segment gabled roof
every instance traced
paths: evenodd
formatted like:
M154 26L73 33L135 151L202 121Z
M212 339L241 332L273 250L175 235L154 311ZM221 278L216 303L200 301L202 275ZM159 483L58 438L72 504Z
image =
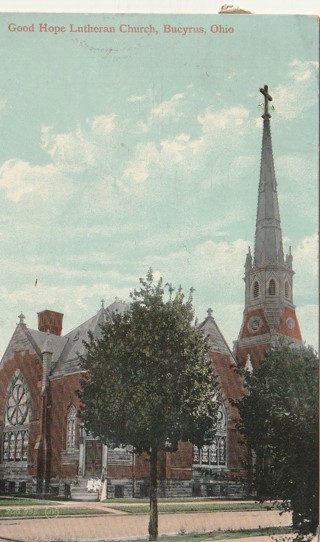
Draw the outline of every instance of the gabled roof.
M207 318L198 326L204 335L208 336L210 347L211 350L222 354L226 354L230 356L236 366L236 364L233 355L229 347L218 326L215 320L211 315L211 310L209 309Z
M66 344L67 340L65 336L58 336L50 333L50 340L52 348L52 357L53 363L56 363L59 359L64 348ZM31 336L36 344L41 353L42 353L46 340L48 336L48 333L42 332L38 330L31 330L27 330Z
M8 346L5 351L0 363L0 370L5 363L13 357L15 353L24 354L27 350L31 355L35 355L41 360L41 351L30 333L30 331L24 323L18 323L16 328L9 342Z
M228 401L242 396L244 392L243 382L240 376L237 372L237 364L234 357L214 318L212 317L211 312L213 312L209 309L207 318L199 325L199 329L208 337L210 348L209 356L213 363L214 370L218 378L218 381L221 389L222 397ZM236 409L230 404L226 405L232 417L237 417Z
M123 314L130 306L126 303L117 299L105 309L101 308L98 313L65 335L61 336L50 334L50 345L52 352L53 369L50 376L60 376L81 370L79 362L79 356L84 355L86 350L83 342L89 340L89 332L91 332L95 338L101 337L101 327L104 323L108 315L115 313ZM28 329L25 323L19 322L1 361L0 369L5 362L13 357L16 352L23 353L28 350L31 355L37 355L38 359L42 362L42 352L48 338L48 333L37 330Z

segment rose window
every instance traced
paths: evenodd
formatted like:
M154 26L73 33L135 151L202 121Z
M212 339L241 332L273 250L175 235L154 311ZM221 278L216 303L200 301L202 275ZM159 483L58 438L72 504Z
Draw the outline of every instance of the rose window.
M7 417L9 422L12 426L16 426L24 424L28 414L28 404L27 395L21 381L17 381L14 386L12 390L8 400L7 413Z
M30 408L30 395L26 384L21 374L17 371L10 385L6 401L2 447L2 462L24 462L28 460L29 436Z

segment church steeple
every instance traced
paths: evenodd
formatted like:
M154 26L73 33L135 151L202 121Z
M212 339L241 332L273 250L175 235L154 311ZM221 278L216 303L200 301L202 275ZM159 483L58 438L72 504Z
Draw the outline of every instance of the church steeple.
M260 91L264 97L263 132L255 236L255 242L253 259L249 248L245 263L245 306L242 325L238 339L235 343L235 354L240 364L244 365L249 354L254 366L264 359L265 351L278 344L280 336L287 340L301 342L301 335L293 303L293 276L291 247L288 255L284 258L277 189L271 138L269 104L272 100L266 84Z
M266 84L260 91L265 97L265 104L263 117L263 132L259 187L255 239L254 262L257 265L263 265L266 263L283 263L284 259L282 242L282 238L277 190L277 185L274 166L270 125L270 120L271 116L268 111L268 101L273 100L268 91L268 87Z

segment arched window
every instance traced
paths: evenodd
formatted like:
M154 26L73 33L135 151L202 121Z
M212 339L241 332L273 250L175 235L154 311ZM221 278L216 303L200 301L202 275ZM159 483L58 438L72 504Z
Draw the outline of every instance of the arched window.
M269 295L272 296L276 295L276 284L274 279L271 279L269 283Z
M68 413L67 422L67 431L66 446L67 450L75 450L76 448L76 427L77 411L73 404L69 409Z
M226 410L222 402L220 403L217 415L216 426L214 430L214 437L212 438L208 437L208 443L201 448L194 446L193 449L193 465L205 465L213 467L227 466L227 419Z
M259 297L259 284L256 280L254 283L253 292L254 299L255 298Z
M4 462L8 461L15 462L27 461L28 455L28 438L30 414L30 397L28 388L21 373L17 371L14 376L9 387L6 400L4 414L4 425L2 449L2 456Z
M289 284L287 280L285 283L285 297L288 298L289 298Z

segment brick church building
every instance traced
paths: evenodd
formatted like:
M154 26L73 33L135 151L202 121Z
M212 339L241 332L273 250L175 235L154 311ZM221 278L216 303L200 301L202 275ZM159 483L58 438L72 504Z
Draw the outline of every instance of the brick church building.
M77 392L82 374L78 356L86 353L82 342L87 339L90 330L97 339L106 317L114 312L123 312L128 306L117 298L110 306L101 308L95 315L68 333L62 336L63 314L49 309L38 313L38 330L29 329L22 314L0 364L0 492L6 491L63 495L71 490L73 496L85 495L85 488L89 478L98 478L104 480L105 497L145 497L148 493L149 462L147 457L136 455L130 447L112 449L85 432L77 415L80 406ZM239 337L234 343L234 352L230 350L210 310L199 328L208 336L211 347L210 356L220 384L219 409L216 434L201 450L189 443L181 443L176 453L164 452L159 457L159 491L161 496L245 496L248 491L248 474L249 454L236 428L237 413L230 400L242 396L244 388L235 367L240 366L255 367L264 357L265 351L278 344L281 339L300 345L302 340L293 302L293 272L291 250L284 258L276 182L273 159L268 102L271 98L265 86L261 91L264 95L263 134L254 253L248 252L245 264L245 305Z

